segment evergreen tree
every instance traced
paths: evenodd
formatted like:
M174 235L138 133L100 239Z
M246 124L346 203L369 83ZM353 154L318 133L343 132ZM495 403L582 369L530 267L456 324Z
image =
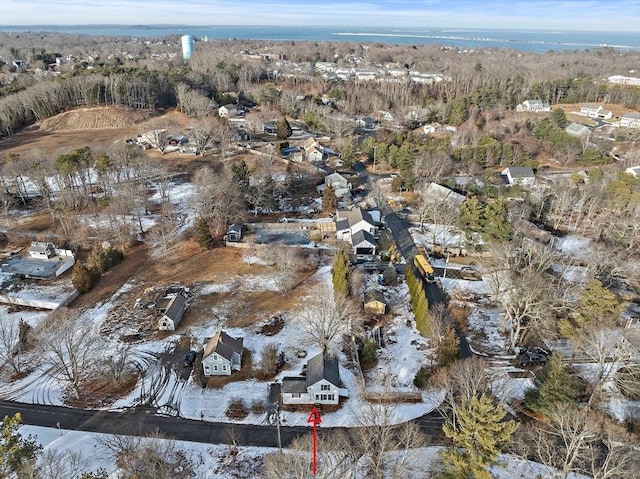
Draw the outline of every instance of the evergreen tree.
M410 302L416 323L416 327L422 336L426 337L430 337L432 333L431 328L431 323L428 308L428 302L423 284L422 279L416 277L411 268L407 268L406 280L410 295Z
M458 126L462 125L468 118L468 113L467 106L464 100L456 100L452 107L449 117L448 121L451 125Z
M427 369L423 366L416 372L413 382L416 387L420 389L424 387L427 383L428 377L427 373Z
M214 240L210 230L208 222L205 218L199 217L196 223L196 238L200 246L205 249L211 249L214 245Z
M561 319L558 323L558 328L562 336L567 338L571 338L584 327L596 324L607 325L616 325L620 323L623 306L618 300L614 293L605 288L601 282L594 278L589 281L578 299L577 304L571 319Z
M283 117L276 125L276 135L279 140L284 140L292 135L292 130L290 125L287 119L283 115Z
M12 416L5 416L0 427L0 477L7 478L14 477L14 473L18 471L29 462L34 461L42 448L34 439L31 435L24 437L17 431L22 423L21 413L17 413Z
M461 211L460 222L464 230L470 232L480 232L482 228L482 222L483 206L475 195L464 202L461 207Z
M436 359L438 366L445 367L451 364L460 358L460 344L459 339L453 327L447 326L445 330L442 338L438 344L436 352Z
M250 184L249 178L251 173L247 164L245 160L242 160L233 164L231 168L232 172L232 177L240 189L241 191L245 191L249 188Z
M83 265L81 261L77 261L74 267L72 275L72 283L75 288L81 293L85 293L91 290L94 284L96 277L94 273Z
M563 129L567 126L568 122L565 112L563 108L554 108L550 116L553 123L559 128Z
M492 475L487 468L496 461L503 448L508 444L517 424L511 420L505 421L506 412L501 405L496 405L489 396L483 395L479 397L474 396L455 408L455 422L445 422L443 429L444 434L453 441L454 447L446 449L440 453L442 464L442 477L449 479L491 479Z
M322 210L325 212L332 212L337 209L338 201L333 188L331 185L326 185L323 192L322 205Z
M345 250L339 250L336 256L332 272L332 278L335 294L337 295L348 296L350 289L349 284L350 268L350 264L348 256Z
M350 142L346 142L341 150L340 154L340 158L342 162L344 167L351 168L358 160L358 153L356 148L354 144Z
M484 239L488 241L508 241L511 236L511 226L507 218L507 205L505 199L501 197L494 201L490 202L483 208L482 223L482 230Z
M388 266L385 269L383 273L383 279L384 285L389 286L389 285L394 286L397 284L397 273L393 263L390 262Z
M536 378L536 388L527 393L525 400L525 405L535 412L542 414L546 414L552 406L559 404L574 404L577 396L577 391L572 378L562 362L562 354L555 352L548 358L550 359Z

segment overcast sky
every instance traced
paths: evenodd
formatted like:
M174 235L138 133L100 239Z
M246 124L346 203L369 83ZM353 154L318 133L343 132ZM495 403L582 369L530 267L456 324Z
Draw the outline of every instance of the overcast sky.
M8 25L147 24L235 25L300 25L365 26L497 28L620 31L636 31L640 36L640 0L421 0L393 0L366 2L353 0L108 0L0 0L0 25Z

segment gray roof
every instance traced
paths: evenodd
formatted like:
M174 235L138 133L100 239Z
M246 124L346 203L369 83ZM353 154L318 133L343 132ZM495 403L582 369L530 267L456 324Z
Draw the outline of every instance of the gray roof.
M382 291L378 289L370 289L364 292L364 303L366 304L372 301L377 301L386 304L386 302L383 291Z
M539 100L526 100L527 103L531 105L543 105L543 103L542 101L538 99Z
M233 232L240 233L241 235L242 229L242 225L240 224L233 224L231 225L230 225L227 231L229 234L229 232Z
M629 112L625 114L624 113L623 118L637 119L640 119L640 112Z
M510 167L506 169L509 171L511 177L513 178L517 178L534 177L534 173L532 168L530 167Z
M340 377L339 373L338 362L336 358L325 356L324 353L321 353L308 360L307 364L306 381L307 386L310 386L324 379L337 387L340 387Z
M369 212L361 208L354 208L350 210L338 210L337 215L339 219L346 219L351 227L352 226L363 220L373 226L375 223Z
M336 230L339 231L349 229L349 223L347 219L341 219L336 222Z
M286 377L282 379L281 393L307 393L307 378L303 377Z
M184 312L186 308L186 300L182 293L178 293L171 299L164 314L174 322L174 326L177 326L181 320Z
M459 206L466 200L466 196L456 192L444 186L431 182L426 189L425 194L432 199L435 199L441 202L451 203Z
M209 356L214 352L228 360L231 361L234 352L242 356L243 344L243 338L233 338L223 331L219 331L209 342L204 352L203 359Z
M364 230L360 230L351 236L351 241L352 245L356 246L366 241L367 242L375 246L376 242L374 236L370 233Z
M29 251L34 252L41 253L45 253L48 249L52 250L56 248L54 246L52 243L42 242L32 242Z
M581 134L587 132L589 132L589 128L587 126L577 123L572 123L566 127L565 130L566 132L576 134Z

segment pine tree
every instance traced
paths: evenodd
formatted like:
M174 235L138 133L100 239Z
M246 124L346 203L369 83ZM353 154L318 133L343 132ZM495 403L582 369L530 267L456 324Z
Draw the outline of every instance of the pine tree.
M554 124L559 128L563 129L567 126L568 122L565 112L563 108L555 108L551 113L550 117Z
M488 241L508 241L511 236L511 226L507 218L507 204L503 197L498 199L487 204L483 209L482 222L482 227L484 239Z
M577 396L577 391L572 378L562 362L562 355L559 353L553 353L544 367L536 379L536 389L530 391L525 398L525 405L535 412L542 414L546 414L553 405L562 404L574 404Z
M42 448L34 439L31 435L24 437L17 431L22 423L21 413L17 413L12 416L5 416L0 427L0 477L6 478L11 477L29 462L34 461Z
M325 212L332 212L337 209L338 201L334 190L331 185L326 185L324 189L322 201L322 210Z
M350 265L347 253L343 250L339 250L336 256L332 272L332 278L335 294L343 296L348 296L350 289L349 285Z
M292 130L290 125L287 119L283 115L283 117L276 125L276 135L279 140L284 140L292 135Z
M197 220L196 225L196 238L200 246L205 249L211 249L214 245L214 240L210 230L209 225L205 218L202 217Z
M446 367L460 358L460 346L459 339L454 329L450 326L446 327L442 338L437 347L436 358L438 366L442 367Z
M383 273L383 281L384 285L389 286L389 285L394 286L397 284L397 273L393 263L390 262L388 266L385 269Z
M470 232L480 232L482 229L482 222L483 206L475 195L464 202L461 207L461 211L460 222L464 230Z
M453 441L454 447L446 449L440 453L442 464L442 477L449 479L490 479L493 475L487 470L489 466L496 461L503 448L508 444L517 425L513 420L503 421L507 413L501 405L496 405L490 397L483 395L479 397L474 396L468 401L464 401L460 406L455 408L455 422L445 422L443 429L444 434Z

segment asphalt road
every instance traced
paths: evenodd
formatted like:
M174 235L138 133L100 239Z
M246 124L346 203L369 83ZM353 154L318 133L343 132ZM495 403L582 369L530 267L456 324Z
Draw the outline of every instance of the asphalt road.
M398 217L397 213L385 203L384 205L379 205L382 215L385 219L386 228L391 231L398 250L407 261L406 267L413 268L413 258L417 253L417 249L409 231L410 223ZM446 295L440 287L438 283L430 283L424 282L425 290L430 308L441 303L448 304L448 299ZM460 352L462 358L468 358L472 356L472 351L466 338L456 323L452 322L451 324L455 330L460 342ZM380 178L380 175L369 172L361 162L354 164L354 169L361 177L365 178L370 190L374 181ZM417 273L414 268L414 273L419 277Z
M276 426L244 424L216 423L173 417L155 415L153 410L142 408L129 409L121 412L114 412L99 410L85 410L63 407L26 404L4 401L0 401L0 417L21 413L23 424L78 431L138 436L144 436L157 431L173 439L194 442L217 444L230 444L233 436L239 445L248 446L278 447ZM423 432L436 440L442 438L442 417L435 411L411 421L418 425ZM296 438L311 432L311 427L295 426L281 426L282 446L286 447ZM324 434L333 429L320 426L318 430L319 434Z

